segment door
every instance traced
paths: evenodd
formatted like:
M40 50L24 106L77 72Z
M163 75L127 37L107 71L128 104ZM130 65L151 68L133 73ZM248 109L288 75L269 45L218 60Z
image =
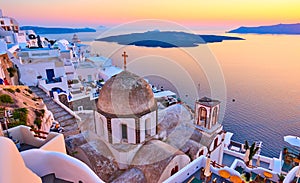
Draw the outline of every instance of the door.
M55 77L54 73L54 69L46 69L47 80L49 81L53 81L54 76Z

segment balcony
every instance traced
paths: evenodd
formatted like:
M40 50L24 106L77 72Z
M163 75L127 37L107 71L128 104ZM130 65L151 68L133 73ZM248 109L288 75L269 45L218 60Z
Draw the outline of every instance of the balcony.
M63 135L58 133L53 132L47 133L48 132L35 131L31 130L31 127L21 125L16 127L8 129L5 133L16 145L19 151L25 151L31 149L40 149L54 151L65 153L66 153L64 139Z
M45 80L47 85L48 84L58 83L62 82L62 81L61 77L56 77L58 78L54 78L51 80L47 80L49 79Z

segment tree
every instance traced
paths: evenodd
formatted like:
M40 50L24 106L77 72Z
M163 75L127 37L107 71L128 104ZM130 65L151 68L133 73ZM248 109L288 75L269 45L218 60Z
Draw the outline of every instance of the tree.
M250 151L248 159L249 157L249 161L252 160L253 156L256 154L259 149L259 147L255 147L255 143L254 141L250 147L249 146L249 144L247 140L245 142L245 146L244 146L247 151L249 148L250 148Z

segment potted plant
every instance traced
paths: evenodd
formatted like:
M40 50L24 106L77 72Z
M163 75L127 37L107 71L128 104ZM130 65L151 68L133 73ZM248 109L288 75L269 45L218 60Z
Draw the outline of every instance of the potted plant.
M257 152L259 149L259 147L255 147L255 141L250 147L248 142L246 139L245 144L244 146L247 152L248 148L250 150L249 157L248 155L249 160L250 161L246 162L247 167L248 166L250 162L253 158L253 157Z
M278 179L279 183L283 183L283 181L285 178L285 176L281 173L282 174L278 174Z
M12 77L14 77L14 75L17 71L14 67L11 67L7 68L8 73L9 71L9 76Z

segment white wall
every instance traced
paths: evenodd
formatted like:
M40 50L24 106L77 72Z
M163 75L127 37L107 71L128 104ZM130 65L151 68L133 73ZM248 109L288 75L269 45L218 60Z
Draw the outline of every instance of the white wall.
M64 67L56 67L55 62L55 61L51 62L43 62L27 64L18 65L20 73L20 81L24 84L30 86L38 85L37 84L38 81L37 76L42 76L42 78L46 79L47 77L46 73L46 69L54 69L55 78L56 77L63 76L65 75L65 71Z
M190 158L186 155L178 155L174 157L164 170L160 177L158 182L162 182L167 179L171 176L171 172L174 167L177 166L178 166L179 170L180 170L184 167L188 165L190 162Z
M7 49L7 44L4 40L0 40L0 54L5 53L6 53Z
M66 153L64 137L63 134L56 133L54 132L50 132L46 138L46 139L35 138L33 132L30 131L30 127L21 125L16 127L15 127L8 130L13 139L21 141L19 142L21 143L25 143L42 149L50 151L55 151L59 152Z
M97 112L96 110L95 112L95 123L96 127L95 125L96 133L99 137L100 136L104 137L105 136L107 141L108 141L107 134L107 121L105 117Z
M77 159L62 153L56 152L50 152L37 149L33 149L22 152L22 156L27 167L39 176L41 177L55 172L55 177L65 180L73 182L80 182L78 181L87 182L93 182L102 183L103 181L84 163ZM31 180L27 182L32 182Z
M216 136L214 140L212 142L209 149L211 150L209 151L212 151L210 156L211 158L211 160L216 161L216 162L221 164L223 158L224 146L223 142L222 141L222 135L223 137L222 133L221 135ZM218 141L218 146L215 150L214 147L214 141L217 137Z
M192 175L197 171L199 171L201 167L205 167L205 164L206 160L205 156L200 156L200 157L196 159L180 170L175 174L171 177L170 177L166 180L164 180L164 183L180 183L184 181Z
M0 137L0 145L1 149L0 162L0 182L3 183L14 183L25 182L40 183L42 182L39 176L38 176L25 166L25 164L20 154L12 140L9 139L5 137Z
M93 80L97 80L99 79L98 76L98 70L95 66L95 68L79 68L75 69L75 72L79 79L81 75L81 77L83 80L84 78L87 83L88 79L88 75L91 75L92 77L92 82Z
M147 119L150 119L151 124L149 129L146 130L151 130L151 136L153 136L157 134L156 129L156 111L152 111L154 112L151 112L145 115L140 118L140 132L141 142L145 140L145 132L146 128L145 130L146 125L145 124Z

